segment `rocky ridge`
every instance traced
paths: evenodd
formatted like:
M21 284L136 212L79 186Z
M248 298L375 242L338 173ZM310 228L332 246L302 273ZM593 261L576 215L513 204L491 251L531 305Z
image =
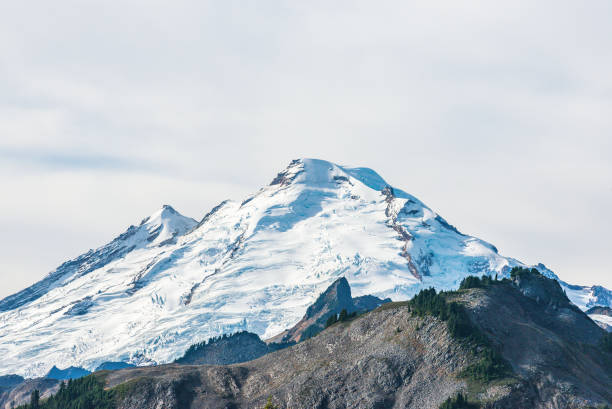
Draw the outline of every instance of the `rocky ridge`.
M457 302L465 308L471 320L511 366L512 373L503 378L484 381L466 376L465 371L477 359L470 342L455 339L449 331L449 324L431 316L414 316L410 303L389 303L350 321L335 324L313 337L292 347L269 354L250 362L226 366L188 366L164 365L152 368L138 368L99 374L109 388L130 384L129 391L118 407L124 409L140 407L197 408L263 408L269 396L279 408L437 408L448 398L462 392L483 408L589 408L612 403L612 354L601 349L599 343L605 333L580 310L571 304L557 283L534 272L526 272L508 279L444 294L448 302Z

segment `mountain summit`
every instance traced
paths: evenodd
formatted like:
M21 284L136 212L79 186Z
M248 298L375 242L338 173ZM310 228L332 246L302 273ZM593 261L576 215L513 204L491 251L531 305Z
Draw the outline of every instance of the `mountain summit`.
M223 201L197 222L166 206L136 226L132 226L110 243L63 264L38 283L0 302L0 374L13 373L29 376L43 375L55 364L79 366L90 370L107 361L121 361L139 364L170 362L179 357L192 343L225 333L247 330L266 338L274 336L297 323L320 293L341 276L347 279L355 296L371 294L382 299L405 300L423 288L452 289L467 275L507 275L512 267L524 265L517 260L500 255L494 246L479 239L464 235L416 198L387 184L376 172L365 168L350 168L315 159L301 159L293 161L266 186L242 202ZM571 286L561 282L571 299L583 309L598 304L609 306L610 290L595 294L591 288ZM537 266L544 275L555 275L543 266Z

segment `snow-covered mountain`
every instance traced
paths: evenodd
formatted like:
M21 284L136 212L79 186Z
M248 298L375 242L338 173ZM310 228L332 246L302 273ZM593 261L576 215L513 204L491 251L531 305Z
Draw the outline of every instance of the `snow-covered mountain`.
M189 345L219 334L247 330L266 338L277 334L299 321L308 306L339 276L347 277L355 296L369 294L395 300L407 299L423 288L452 289L467 275L498 274L503 277L514 266L524 266L520 261L500 255L494 246L476 238L464 235L416 198L388 184L371 169L342 167L322 160L304 159L294 161L268 185L242 202L223 201L199 221L182 216L168 205L126 231L110 243L63 264L38 283L0 302L0 375L14 373L30 377L42 375L54 366L78 366L91 370L106 361L122 361L138 364L169 362L182 355ZM569 297L583 309L596 305L612 306L612 292L601 287L577 287L561 282ZM541 264L538 269L550 276L557 277Z

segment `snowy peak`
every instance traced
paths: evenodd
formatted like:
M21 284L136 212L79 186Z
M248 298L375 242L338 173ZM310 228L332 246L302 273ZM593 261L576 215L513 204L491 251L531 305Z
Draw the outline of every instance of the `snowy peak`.
M0 300L0 312L14 309L20 307L36 300L43 296L53 289L70 283L123 257L134 250L140 248L148 248L162 246L174 243L178 237L188 232L198 223L193 219L183 216L170 206L164 204L162 208L143 220L138 227L132 225L124 232L109 243L94 250L92 249L76 258L66 262L50 273L42 280L32 286L12 295ZM74 311L83 311L78 308ZM77 305L83 305L81 301Z
M295 161L286 169L290 171L295 168L300 169L297 165L301 165L301 172L297 170L296 174L298 183L309 185L324 187L335 187L345 182L352 185L357 181L374 190L381 190L387 183L372 170L366 169L367 172L371 174L378 184L369 185L363 182L368 179L363 177L363 169L348 169L327 161L316 159L310 159L306 158Z
M183 235L195 227L198 223L193 219L189 218L182 215L169 205L163 205L163 207L148 217L143 220L138 228L146 230L148 233L147 241L149 246L162 245L167 244L173 241L178 237Z
M138 226L133 225L107 245L100 248L96 251L110 247L108 246L129 248L131 251L137 248L161 246L175 243L177 238L185 234L194 228L198 224L195 220L182 215L169 205L163 205L161 208L142 220Z
M318 159L303 158L293 160L286 169L279 173L270 184L272 186L278 185L282 187L292 184L301 184L313 187L328 188L334 188L343 183L347 183L352 186L357 183L375 191L381 191L388 185L384 179L374 171L368 168L353 168L343 167L327 161Z
M171 223L178 220L181 221L188 222L193 219L183 216L178 212L170 205L163 205L160 209L155 212L150 216L144 219L141 223L141 225L147 223Z

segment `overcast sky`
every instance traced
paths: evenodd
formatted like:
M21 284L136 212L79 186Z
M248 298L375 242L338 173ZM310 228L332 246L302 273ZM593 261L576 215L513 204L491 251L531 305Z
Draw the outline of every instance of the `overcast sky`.
M609 0L569 1L307 1L47 1L0 1L0 298L37 281L64 261L105 243L167 202L183 214L199 219L224 198L240 200L267 183L295 157L317 157L341 164L373 168L393 185L415 195L464 232L494 243L502 253L529 263L543 262L570 283L612 285L612 23L612 4Z

